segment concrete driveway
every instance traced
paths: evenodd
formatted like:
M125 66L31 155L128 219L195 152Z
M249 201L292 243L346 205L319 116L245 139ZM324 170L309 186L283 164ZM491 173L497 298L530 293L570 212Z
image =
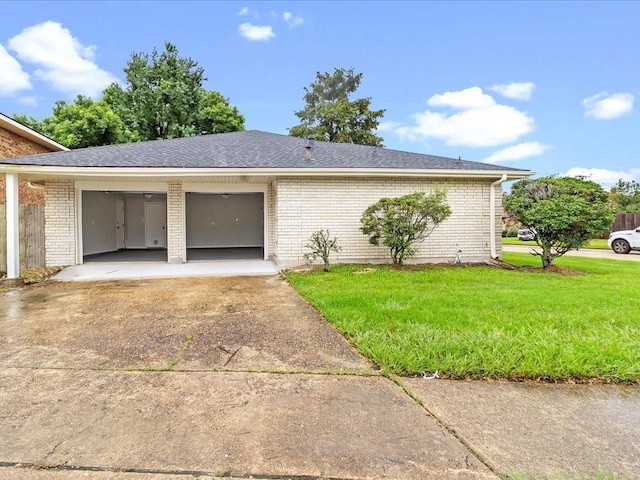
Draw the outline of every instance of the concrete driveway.
M463 479L496 478L489 468L393 382L381 375L361 356L279 276L265 277L170 279L141 281L52 283L11 291L0 299L0 478L121 478L122 472L143 478L226 477L254 478L454 478Z
M483 479L518 472L546 479L547 475L593 477L600 471L636 479L640 470L640 389L635 386L549 385L386 378L358 353L279 276L265 277L173 279L111 282L49 282L0 295L0 478L130 480L196 478L328 479Z

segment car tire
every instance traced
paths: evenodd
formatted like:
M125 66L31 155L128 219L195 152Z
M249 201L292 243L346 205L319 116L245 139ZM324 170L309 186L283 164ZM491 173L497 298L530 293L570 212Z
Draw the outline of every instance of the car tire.
M627 254L629 253L631 249L629 244L626 240L622 239L617 239L612 242L611 246L613 251L618 254Z

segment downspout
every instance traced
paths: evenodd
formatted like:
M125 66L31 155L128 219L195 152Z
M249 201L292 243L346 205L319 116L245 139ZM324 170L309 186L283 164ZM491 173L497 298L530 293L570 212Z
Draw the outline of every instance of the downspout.
M496 212L495 187L502 184L507 180L507 174L503 174L500 179L490 184L490 254L492 259L498 259L499 257L497 253L496 244L496 231L495 224Z
M41 184L33 183L31 181L27 181L28 186L33 189L44 190L45 188L45 186Z

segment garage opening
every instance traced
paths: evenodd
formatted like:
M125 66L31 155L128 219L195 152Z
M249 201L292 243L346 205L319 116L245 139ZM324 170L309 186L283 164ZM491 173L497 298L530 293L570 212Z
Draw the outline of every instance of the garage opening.
M187 261L216 260L264 259L264 193L202 193L188 192L185 199Z
M167 262L167 203L166 193L162 192L83 191L82 196L82 250L83 262Z

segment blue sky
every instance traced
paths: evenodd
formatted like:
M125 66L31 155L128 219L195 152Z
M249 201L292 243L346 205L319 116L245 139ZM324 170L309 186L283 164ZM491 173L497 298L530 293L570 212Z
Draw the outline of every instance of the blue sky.
M640 2L187 2L46 2L4 2L0 24L0 113L23 113L40 118L50 115L56 99L72 100L80 93L99 99L101 90L112 81L124 79L122 70L133 52L149 52L155 47L162 49L165 40L176 44L181 55L193 58L205 69L207 88L221 92L246 116L246 128L282 133L298 122L293 112L303 107L303 88L314 81L316 72L332 72L334 68L351 68L365 75L357 96L372 97L372 108L387 109L379 131L387 148L434 154L534 170L540 174L584 174L608 187L620 178L640 181L638 147L640 116L637 105L640 92Z

